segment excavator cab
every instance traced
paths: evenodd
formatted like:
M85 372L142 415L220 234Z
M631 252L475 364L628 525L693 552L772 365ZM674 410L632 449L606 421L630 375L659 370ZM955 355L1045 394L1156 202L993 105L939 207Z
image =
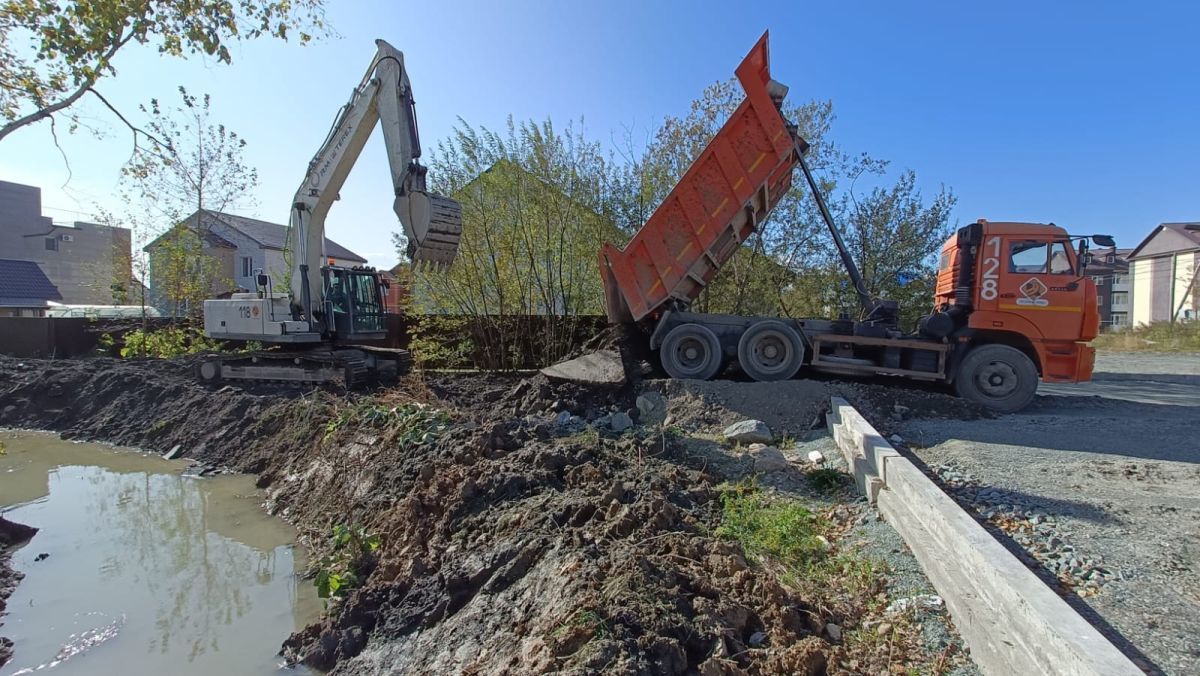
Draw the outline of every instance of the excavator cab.
M337 338L343 340L373 340L386 338L386 308L382 281L377 271L367 268L348 268L340 266L326 266L322 268L325 315L329 318L328 325Z

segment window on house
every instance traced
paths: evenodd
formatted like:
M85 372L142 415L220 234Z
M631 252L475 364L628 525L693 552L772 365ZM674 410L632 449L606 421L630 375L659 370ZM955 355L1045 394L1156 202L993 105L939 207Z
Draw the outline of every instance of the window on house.
M59 249L58 238L45 238L45 249L49 251L58 251Z
M250 278L253 273L253 258L248 256L246 257L241 257L241 278Z
M1104 303L1104 296L1101 295L1097 295L1097 304L1099 307L1103 307Z
M1127 313L1111 313L1111 324L1115 327L1127 326L1129 322Z
M1113 285L1121 285L1128 284L1129 279L1127 274L1116 274L1113 278Z
M1123 305L1128 304L1128 292L1114 292L1111 297L1111 301L1113 305Z

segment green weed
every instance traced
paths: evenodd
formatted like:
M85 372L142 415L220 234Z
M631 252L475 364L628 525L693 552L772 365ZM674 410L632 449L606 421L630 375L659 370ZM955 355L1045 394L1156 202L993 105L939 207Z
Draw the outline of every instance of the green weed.
M342 428L352 424L384 430L395 434L398 442L403 448L433 442L451 420L447 412L416 402L397 405L389 405L373 399L364 399L349 407L342 409L326 423L323 441L330 441Z
M368 534L362 526L348 526L339 524L333 527L330 539L329 552L317 563L314 584L317 588L318 596L323 599L345 596L353 589L361 585L364 571L374 560L375 554L381 544L378 534Z
M807 472L807 478L810 485L814 488L825 493L833 493L839 491L847 485L849 480L849 476L833 468L819 468Z
M825 525L819 517L797 502L772 497L761 491L752 483L742 483L722 495L722 522L715 532L718 536L739 541L748 554L755 556L768 556L790 567L802 565L823 553L825 545L820 538Z

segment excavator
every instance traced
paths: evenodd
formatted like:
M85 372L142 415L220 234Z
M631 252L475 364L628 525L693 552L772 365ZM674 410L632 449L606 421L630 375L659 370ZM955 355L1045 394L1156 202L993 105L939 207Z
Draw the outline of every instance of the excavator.
M289 221L290 276L284 288L263 271L258 271L255 290L232 294L230 298L204 301L204 333L211 338L258 342L276 348L254 352L206 355L196 366L200 379L209 383L229 379L316 383L340 381L350 388L388 372L403 372L411 362L407 351L362 344L386 338L385 281L375 268L335 266L324 250L326 216L377 123L382 126L394 191L393 207L408 240L408 255L415 266L445 268L455 260L462 231L462 208L457 201L428 191L426 184L427 168L420 163L421 148L412 87L402 53L383 40L376 40L377 51L360 83L336 116L327 137L309 164L293 200Z

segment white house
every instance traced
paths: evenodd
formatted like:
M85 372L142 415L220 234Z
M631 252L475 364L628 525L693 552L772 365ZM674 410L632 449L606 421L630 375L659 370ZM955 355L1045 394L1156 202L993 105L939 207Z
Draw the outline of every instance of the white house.
M1200 267L1200 222L1161 223L1128 256L1133 297L1132 310L1132 325L1137 326L1160 321L1181 320L1196 320L1200 311L1200 281L1196 278Z
M239 288L247 290L255 289L255 271L264 270L278 283L289 278L290 268L285 260L284 249L287 244L288 230L286 226L256 219L203 209L191 215L181 225L201 235L204 253L218 262L218 277L211 292L214 297ZM325 252L335 265L352 266L366 264L366 259L326 237ZM151 254L150 289L153 304L166 311L172 310L157 291L153 253L163 236L146 245L145 250Z

